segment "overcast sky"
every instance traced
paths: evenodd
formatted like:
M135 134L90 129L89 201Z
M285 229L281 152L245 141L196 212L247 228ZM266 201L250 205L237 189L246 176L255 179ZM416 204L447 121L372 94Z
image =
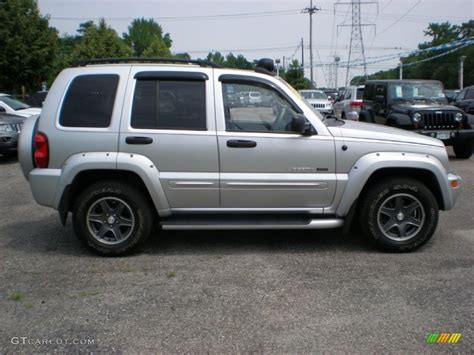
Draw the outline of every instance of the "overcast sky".
M96 20L102 16L121 36L133 19L139 17L154 18L173 39L172 52L188 52L194 57L205 57L209 51L221 51L224 55L230 51L243 54L249 59L265 57L287 59L294 57L301 61L301 49L295 50L303 37L305 64L309 63L309 15L301 13L301 9L309 6L309 0L252 0L219 0L205 1L175 0L171 1L151 0L126 1L120 0L39 0L40 11L51 16L50 25L65 33L74 34L79 24L89 19ZM363 38L366 49L366 57L374 57L403 52L417 47L418 43L428 39L422 35L429 22L449 22L459 24L474 18L474 0L379 0L377 13L377 4L362 5L362 22L377 25L363 27ZM337 24L351 24L350 6L337 6L334 17L334 5L337 1L314 1L313 5L322 8L313 18L314 65L332 62L334 53L340 56L342 61L347 60L350 37L350 27L338 27ZM327 66L315 67L315 80L319 86L327 86L330 72ZM369 65L369 73L393 67L397 61L391 61ZM345 69L340 68L338 72L338 85L343 85L345 78ZM374 0L361 0L368 3ZM362 73L356 70L353 75Z

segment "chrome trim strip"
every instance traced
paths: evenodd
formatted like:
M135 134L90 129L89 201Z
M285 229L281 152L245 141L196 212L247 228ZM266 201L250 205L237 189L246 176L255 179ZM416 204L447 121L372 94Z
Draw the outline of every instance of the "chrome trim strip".
M325 209L321 207L297 208L235 208L223 207L221 208L172 208L171 211L173 213L231 213L247 213L251 212L258 213L307 213L310 215L322 215Z
M230 182L226 183L223 183L227 186L241 186L250 187L254 186L255 187L280 187L287 187L308 186L313 186L318 187L327 188L327 183L309 182L293 182L295 183L289 182Z
M177 186L182 186L197 185L201 186L206 185L214 185L216 184L212 182L208 182L190 181L185 182L183 181L170 181L169 184L173 184Z
M165 222L161 222L163 230L252 230L275 229L287 229L291 230L306 229L329 229L342 227L344 224L344 219L319 219L317 220L312 220L307 224L206 224L168 224Z

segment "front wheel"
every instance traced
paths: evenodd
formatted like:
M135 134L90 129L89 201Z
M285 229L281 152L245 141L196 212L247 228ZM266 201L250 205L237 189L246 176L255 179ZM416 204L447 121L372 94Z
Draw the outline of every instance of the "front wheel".
M417 180L401 178L394 178L378 183L367 192L362 201L360 220L364 234L375 241L378 247L388 251L399 252L407 252L415 250L425 244L433 235L437 227L439 211L437 201L429 189Z
M135 188L118 181L102 181L92 185L79 195L74 205L73 212L73 225L75 233L79 240L96 253L102 255L116 256L130 253L145 242L151 232L153 221L152 208L143 193Z
M469 159L472 155L473 145L473 141L471 140L466 140L468 141L463 141L454 143L453 148L456 158L461 159Z

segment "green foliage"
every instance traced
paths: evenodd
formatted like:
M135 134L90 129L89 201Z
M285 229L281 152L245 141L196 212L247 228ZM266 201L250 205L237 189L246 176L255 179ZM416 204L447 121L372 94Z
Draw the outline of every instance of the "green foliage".
M293 60L286 71L281 75L293 88L297 90L310 89L312 86L309 80L304 77L304 70L299 63L298 60Z
M58 36L57 31L49 26L48 18L40 15L36 0L2 0L0 4L0 90L7 91L20 92L23 85L27 90L40 87L42 82L46 80L53 70L53 63L56 56Z
M85 29L83 38L75 48L73 52L73 57L77 60L96 58L119 57L126 57L132 55L132 50L117 34L114 30L107 25L104 19L101 19L98 25L92 24Z
M236 56L232 53L230 53L225 57L219 52L211 52L207 55L206 60L211 61L221 66L229 68L244 69L251 69L254 67L252 63L247 60L244 56L240 54Z
M147 19L141 18L139 19L135 19L128 28L128 33L123 33L123 39L133 50L134 56L162 56L167 57L171 56L170 50L172 43L171 37L169 33L163 34L162 27L152 19Z
M425 62L403 67L403 79L429 79L442 81L446 89L457 89L459 84L458 81L459 65L461 56L466 56L464 67L464 86L474 85L474 45L464 48L442 57ZM427 48L461 39L469 38L474 36L474 19L460 25L453 25L448 22L440 23L430 23L424 32L425 36L429 36L431 40L419 44L419 49ZM399 68L378 72L369 76L369 79L395 79L399 77ZM443 52L439 52L423 53L405 58L403 60L404 65L429 58ZM351 81L351 84L363 83L363 78L357 77Z

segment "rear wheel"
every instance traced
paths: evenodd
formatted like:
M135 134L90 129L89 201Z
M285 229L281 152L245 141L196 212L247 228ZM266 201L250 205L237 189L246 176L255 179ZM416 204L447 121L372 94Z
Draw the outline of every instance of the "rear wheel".
M400 178L394 178L378 183L367 192L362 201L360 220L364 234L375 241L377 246L385 250L397 252L405 252L412 251L420 247L430 239L436 230L439 214L437 201L429 189L417 180Z
M79 195L75 203L73 211L73 225L76 236L89 248L101 255L119 256L127 254L135 250L144 243L150 234L153 222L152 208L142 192L121 182L113 181L103 181L92 185Z
M456 158L461 159L469 159L472 155L473 146L473 142L474 141L471 140L467 141L463 141L454 143L453 148Z

